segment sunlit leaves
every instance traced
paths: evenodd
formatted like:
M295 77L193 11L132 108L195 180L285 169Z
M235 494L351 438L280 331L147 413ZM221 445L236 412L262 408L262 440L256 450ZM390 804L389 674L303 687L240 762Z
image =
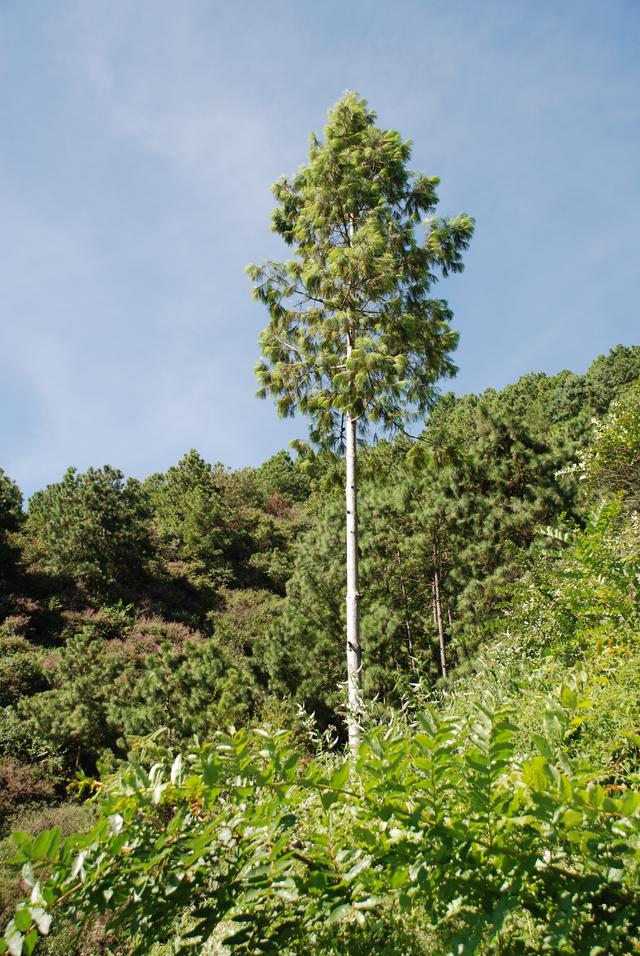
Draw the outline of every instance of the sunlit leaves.
M371 920L390 919L394 900L398 920L417 913L438 932L443 952L475 952L482 941L517 947L532 919L555 952L578 952L586 938L593 947L606 940L606 952L623 952L638 931L640 796L633 790L612 794L593 782L591 773L563 752L563 732L579 702L578 684L565 683L548 703L544 754L521 761L515 746L518 730L512 710L478 705L471 719L446 719L426 711L410 729L381 726L367 733L355 763L337 758L302 759L286 732L232 732L179 756L167 753L147 769L143 758L106 781L98 801L99 818L91 833L60 842L59 831L47 831L35 839L17 834L16 844L35 881L30 899L20 905L4 936L5 952L31 952L37 933L47 933L52 914L83 920L108 909L111 925L130 928L136 953L145 953L189 912L193 929L183 931L183 945L223 932L234 953L297 952L327 924L365 928Z

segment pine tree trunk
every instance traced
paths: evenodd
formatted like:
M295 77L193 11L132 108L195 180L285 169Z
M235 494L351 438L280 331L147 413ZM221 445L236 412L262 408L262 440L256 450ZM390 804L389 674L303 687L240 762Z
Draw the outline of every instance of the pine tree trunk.
M346 553L347 579L346 604L347 634L346 646L347 656L348 710L347 716L349 744L350 752L355 753L361 741L360 712L360 674L361 662L359 612L358 569L357 473L357 420L350 411L346 417ZM352 353L354 332L350 327L347 335L346 348L347 364ZM352 246L355 227L354 215L350 213L348 223L349 246Z
M358 557L357 490L356 431L356 419L348 414L346 425L346 542L347 586L346 601L347 635L348 723L349 747L353 753L358 747L362 736L359 722L360 700L360 668L361 660L359 626Z
M447 677L447 669L445 647L445 639L442 615L442 607L440 593L440 570L439 551L434 547L434 600L438 631L439 640L440 662L441 676Z
M436 607L435 579L431 584L432 594L432 603L433 623L436 630L438 626L438 617Z
M415 659L413 655L413 641L408 606L408 600L406 588L402 571L402 563L400 551L396 548L396 559L399 567L401 591L403 600L403 605L405 628L407 639L408 652L412 660L412 665L415 670Z

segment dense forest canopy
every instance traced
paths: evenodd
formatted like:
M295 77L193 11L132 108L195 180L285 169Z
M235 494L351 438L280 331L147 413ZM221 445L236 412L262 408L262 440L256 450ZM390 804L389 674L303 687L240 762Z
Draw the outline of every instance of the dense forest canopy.
M55 906L71 890L73 863L84 852L85 888L42 946L45 953L170 953L189 938L212 941L234 930L234 952L361 952L385 937L396 952L536 952L541 944L555 952L627 952L637 933L638 880L634 860L640 709L637 639L639 579L637 513L640 473L640 347L619 346L596 359L586 374L527 375L501 391L438 398L416 446L403 436L361 448L361 621L367 710L363 760L351 768L339 755L346 736L344 682L343 462L328 449L302 459L282 451L261 466L232 471L191 451L165 472L137 482L111 466L68 472L24 504L16 483L0 471L0 902L7 920L32 874L58 873L39 887L3 944L29 953ZM114 820L149 878L138 890L145 906L130 909L134 870L120 869L120 884L106 884L81 837L59 837L88 830L96 852L120 853L105 821ZM165 864L178 882L171 891L153 847L168 824L213 861L202 869L176 844ZM422 776L436 757L444 789L438 810ZM78 774L101 779L96 804L77 801ZM499 828L486 848L487 813ZM169 769L180 751L190 773ZM424 794L424 803L404 803L401 794ZM331 860L321 833L334 834Z

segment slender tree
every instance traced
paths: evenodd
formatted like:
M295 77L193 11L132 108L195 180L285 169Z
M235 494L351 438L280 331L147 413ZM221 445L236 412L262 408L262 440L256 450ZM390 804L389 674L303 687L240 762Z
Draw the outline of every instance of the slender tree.
M278 204L273 214L273 228L296 252L287 262L248 266L256 297L267 305L271 319L259 338L263 357L257 367L260 396L274 395L279 413L287 417L300 410L311 418L310 437L316 446L338 448L346 458L348 730L351 749L359 745L359 672L360 668L356 440L374 426L392 432L423 414L434 398L436 380L456 372L450 356L458 341L450 325L452 314L445 300L429 296L438 274L462 271L462 255L473 233L473 220L465 214L451 219L434 218L438 178L412 172L407 166L412 146L395 131L376 127L376 115L355 93L347 92L330 111L323 142L312 135L308 161L292 178L278 179L273 189Z

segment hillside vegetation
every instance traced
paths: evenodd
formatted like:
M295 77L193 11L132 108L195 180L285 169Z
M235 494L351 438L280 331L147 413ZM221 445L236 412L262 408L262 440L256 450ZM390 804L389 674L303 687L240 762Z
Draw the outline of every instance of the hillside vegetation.
M8 927L0 951L54 954L286 953L628 953L640 948L639 887L640 613L640 347L619 347L596 360L586 374L528 375L501 391L438 399L417 444L404 437L360 450L360 573L365 737L355 760L345 757L343 463L329 451L294 459L283 451L260 467L232 472L192 451L166 472L138 482L109 467L68 474L32 497L25 512L16 483L0 471L0 902Z

